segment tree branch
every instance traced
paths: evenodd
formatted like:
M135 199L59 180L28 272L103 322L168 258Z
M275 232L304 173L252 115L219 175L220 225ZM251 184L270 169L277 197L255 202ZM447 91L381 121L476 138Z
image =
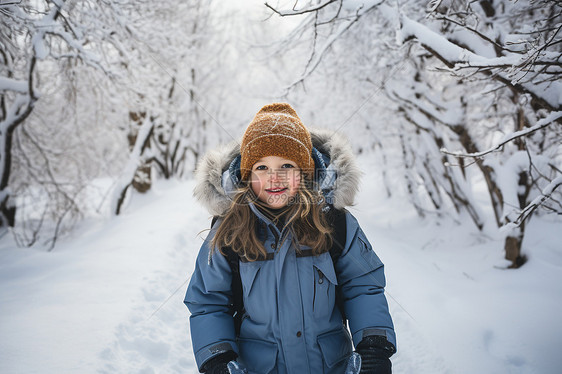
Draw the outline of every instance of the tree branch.
M524 130L518 131L511 134L507 135L495 146L487 150L481 152L469 153L463 153L459 151L455 152L448 151L447 149L443 148L440 151L445 154L451 155L457 157L461 157L466 158L471 157L478 158L498 150L506 144L516 139L529 135L550 125L554 123L560 118L562 117L562 110L557 112L553 112L548 116L538 121L537 124L531 127Z
M321 62L324 56L331 46L355 24L361 19L361 17L382 3L382 1L377 1L366 7L362 7L358 8L353 17L342 21L345 22L333 33L329 37L319 51L313 50L302 76L295 81L286 88L287 90L302 82L313 73Z
M280 16L282 17L300 15L308 13L316 12L324 8L332 3L339 1L341 2L343 0L329 0L324 3L318 5L314 7L307 8L300 10L295 10L296 4L295 2L295 6L291 11L280 11L266 2L264 5Z
M496 71L491 70L508 66L512 68L517 68L523 66L528 63L528 59L523 60L519 57L511 56L504 56L497 58L487 58L476 54L456 44L442 35L435 32L426 26L407 17L402 14L400 31L402 41L406 42L412 39L416 39L423 47L440 60L449 68L457 70L469 68L478 69L477 72L485 74L500 82L504 85L518 92L529 94L546 109L553 111L561 110L562 108L557 99L554 99L546 94L544 87L534 84L528 84L518 83ZM548 62L554 61L549 58ZM555 57L558 59L559 55Z
M537 208L541 206L549 199L550 199L555 190L562 184L562 176L559 176L543 189L542 194L537 197L532 201L522 210L514 222L510 222L503 226L506 229L511 229L519 227Z

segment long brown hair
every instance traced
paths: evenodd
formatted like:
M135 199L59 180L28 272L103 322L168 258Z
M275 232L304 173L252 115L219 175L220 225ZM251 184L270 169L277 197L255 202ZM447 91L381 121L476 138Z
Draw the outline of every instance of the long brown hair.
M291 198L287 206L279 214L272 214L256 197L251 188L249 183L245 183L236 193L229 209L224 216L212 240L212 251L218 247L222 254L222 248L229 247L241 257L249 261L255 261L266 256L267 252L259 237L257 228L260 223L259 219L250 208L250 203L254 203L257 207L273 218L274 224L279 218L284 219L283 225L289 229L285 232L291 231L298 251L301 244L311 247L313 255L318 255L328 251L332 243L332 229L327 221L324 211L325 202L320 192L311 188L311 184L305 176L304 184L302 183L295 196Z

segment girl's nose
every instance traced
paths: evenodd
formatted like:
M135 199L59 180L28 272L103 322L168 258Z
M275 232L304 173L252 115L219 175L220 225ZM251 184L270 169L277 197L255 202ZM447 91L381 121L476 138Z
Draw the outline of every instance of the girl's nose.
M279 169L277 172L277 176L280 181L286 181L289 179L289 175L290 171L286 169Z
M276 171L272 171L269 177L270 182L278 182L279 180L279 173Z

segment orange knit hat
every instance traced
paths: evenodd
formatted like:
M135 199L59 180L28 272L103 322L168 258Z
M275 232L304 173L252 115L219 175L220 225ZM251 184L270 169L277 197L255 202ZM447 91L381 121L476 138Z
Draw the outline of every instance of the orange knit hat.
M285 103L272 103L261 108L247 128L242 139L240 150L241 154L241 163L240 167L242 180L247 180L250 174L252 166L263 157L272 156L279 156L294 161L305 174L312 176L314 171L314 163L311 156L312 150L311 136L292 107Z

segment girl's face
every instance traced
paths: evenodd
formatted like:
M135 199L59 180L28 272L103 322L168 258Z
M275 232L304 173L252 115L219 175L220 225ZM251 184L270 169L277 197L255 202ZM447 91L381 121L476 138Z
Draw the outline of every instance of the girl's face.
M260 201L264 203L270 208L276 209L281 208L287 205L292 197L296 196L301 180L301 174L295 162L278 156L268 156L259 160L253 165L250 180L252 189Z

